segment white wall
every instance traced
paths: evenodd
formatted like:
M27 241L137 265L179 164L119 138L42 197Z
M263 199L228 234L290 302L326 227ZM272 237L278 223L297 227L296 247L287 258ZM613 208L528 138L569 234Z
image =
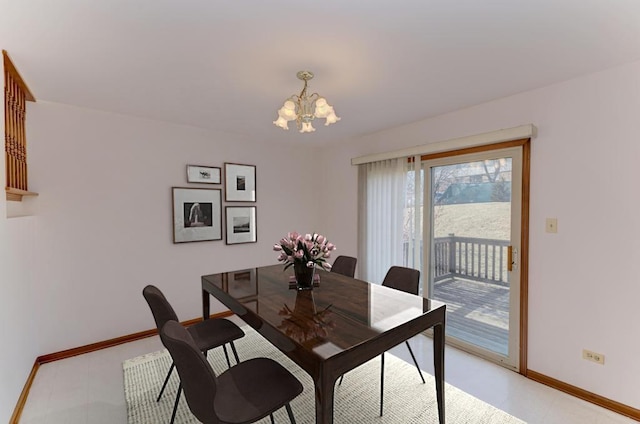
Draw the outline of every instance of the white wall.
M340 235L338 242L344 251L357 251L357 169L349 165L349 158L531 123L537 125L539 133L532 144L529 297L529 368L549 376L636 408L640 408L639 360L640 340L638 333L640 287L635 265L640 263L640 231L638 186L640 182L640 62L583 77L368 136L349 144L337 144L323 151L325 161L332 166L333 173L326 178L326 193L331 193L332 209L324 219L328 233ZM581 359L583 347L603 354L607 362L602 366ZM558 217L558 234L544 233L546 217Z
M36 230L30 246L33 270L26 283L31 298L30 319L38 322L39 355L53 352L153 328L153 320L140 292L146 284L153 283L164 291L182 320L201 316L200 275L276 263L271 246L289 230L307 231L316 227L318 216L314 207L305 207L302 214L296 205L314 205L314 193L304 189L312 184L312 176L307 172L306 159L313 152L309 147L263 145L259 140L249 141L192 128L45 102L30 105L28 121L30 189L41 193L30 205L36 215L28 219ZM226 246L224 241L172 244L171 186L211 186L186 184L186 163L223 167L224 161L257 165L257 209L258 243ZM224 309L214 301L212 312Z

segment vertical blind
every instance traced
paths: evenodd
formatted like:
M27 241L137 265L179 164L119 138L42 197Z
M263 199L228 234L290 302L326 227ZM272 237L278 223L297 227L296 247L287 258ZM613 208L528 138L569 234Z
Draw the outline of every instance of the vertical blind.
M420 269L422 236L422 184L423 178L420 166L421 160L408 161L405 157L361 164L359 169L359 245L360 277L372 283L381 283L390 267L396 265Z

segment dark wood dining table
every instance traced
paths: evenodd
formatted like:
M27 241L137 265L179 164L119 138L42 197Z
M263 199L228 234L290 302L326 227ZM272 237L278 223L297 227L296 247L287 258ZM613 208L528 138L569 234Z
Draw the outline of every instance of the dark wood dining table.
M281 264L202 276L203 319L210 318L210 296L213 296L290 358L312 377L315 387L316 424L333 424L334 385L338 377L429 328L433 328L434 374L439 423L445 423L444 374L444 333L446 304L331 272L317 271L319 280L313 290L297 290L291 280L292 270L284 271ZM408 402L420 401L412 398Z

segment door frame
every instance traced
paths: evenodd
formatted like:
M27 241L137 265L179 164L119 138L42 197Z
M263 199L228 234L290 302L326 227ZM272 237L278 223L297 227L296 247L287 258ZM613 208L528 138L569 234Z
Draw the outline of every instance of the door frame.
M528 320L528 281L529 247L529 226L530 204L530 172L531 150L531 138L525 138L509 141L489 144L422 155L421 161L458 156L495 150L499 150L514 147L522 147L522 163L521 194L520 251L518 255L520 272L520 293L519 354L517 370L522 375L527 376ZM425 264L430 262L423 258Z

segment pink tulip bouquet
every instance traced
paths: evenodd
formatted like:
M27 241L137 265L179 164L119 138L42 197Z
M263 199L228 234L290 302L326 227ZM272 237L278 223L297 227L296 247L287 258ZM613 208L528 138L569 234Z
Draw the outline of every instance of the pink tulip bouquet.
M291 232L277 243L273 246L273 250L279 252L278 261L285 263L285 270L295 264L304 264L307 268L312 268L316 265L321 266L328 271L332 266L326 261L330 256L332 251L335 250L335 245L331 243L322 235L316 233L303 235L296 232Z

